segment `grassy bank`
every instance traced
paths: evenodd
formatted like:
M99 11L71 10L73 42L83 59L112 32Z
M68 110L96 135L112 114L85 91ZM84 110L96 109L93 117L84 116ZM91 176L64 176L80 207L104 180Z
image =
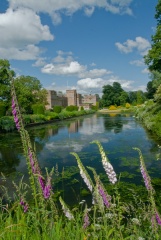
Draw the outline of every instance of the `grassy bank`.
M88 110L74 111L70 112L70 111L63 110L62 112L58 113L47 111L43 114L24 115L23 116L23 122L25 126L28 126L36 124L41 124L53 122L57 120L69 119L69 118L82 116L84 115L91 114L95 112L94 110ZM11 116L5 116L0 118L0 132L5 131L11 131L16 129L14 121L14 118Z
M152 100L146 101L143 105L136 109L135 114L136 118L140 120L148 130L152 132L154 134L160 139L161 139L161 108L160 104L157 103Z

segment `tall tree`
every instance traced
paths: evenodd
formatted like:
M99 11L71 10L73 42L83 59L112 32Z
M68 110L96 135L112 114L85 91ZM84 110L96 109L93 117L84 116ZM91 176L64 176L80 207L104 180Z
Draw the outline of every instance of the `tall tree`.
M118 105L120 105L120 97L121 95L124 91L121 86L120 83L116 82L115 81L111 87L111 85L107 85L103 86L103 91L102 100L101 102L103 106Z
M10 69L10 65L9 61L4 59L0 59L0 99L1 101L5 101L6 105L8 104L11 97L10 94L10 81L8 73L9 71L12 76L16 75L15 74L14 71Z
M43 105L47 104L47 92L46 90L42 88L42 86L40 82L36 77L26 76L21 76L15 79L15 87L18 100L22 110L25 113L32 113L32 105L38 103L43 104Z
M153 35L151 40L152 40L151 48L148 52L148 54L144 57L145 61L145 62L148 66L149 69L152 73L152 71L156 71L161 72L161 0L158 0L158 4L156 6L156 10L155 19L157 20L157 24L156 31L155 35Z

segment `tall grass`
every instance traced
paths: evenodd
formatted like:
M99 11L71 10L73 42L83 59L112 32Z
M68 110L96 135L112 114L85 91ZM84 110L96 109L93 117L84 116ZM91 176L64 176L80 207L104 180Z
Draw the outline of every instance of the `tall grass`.
M104 240L102 239L119 240L126 239L135 240L152 239L159 240L161 235L161 219L155 201L155 192L151 183L151 179L146 169L143 157L140 150L137 148L133 149L138 151L140 160L140 168L147 191L147 202L145 203L140 201L136 202L137 207L121 201L120 195L118 191L119 184L119 179L114 169L105 153L103 148L98 141L91 142L97 145L100 152L103 167L109 181L109 185L113 186L114 194L110 196L95 169L90 167L86 168L82 163L79 157L76 153L71 153L77 161L80 173L92 196L92 202L88 205L83 199L74 209L69 209L61 196L59 198L59 203L61 208L55 203L54 190L52 184L52 175L55 173L53 168L49 174L46 169L46 178L42 175L36 155L28 134L24 127L15 92L13 79L11 77L12 87L12 111L17 129L20 135L27 163L30 178L29 185L25 184L22 179L17 186L14 182L15 191L14 200L10 199L6 188L2 185L3 194L0 198L0 239L5 240L21 240L25 239L44 240L96 240ZM26 194L31 191L31 198L28 202ZM87 171L93 172L93 181ZM2 180L5 181L4 175Z

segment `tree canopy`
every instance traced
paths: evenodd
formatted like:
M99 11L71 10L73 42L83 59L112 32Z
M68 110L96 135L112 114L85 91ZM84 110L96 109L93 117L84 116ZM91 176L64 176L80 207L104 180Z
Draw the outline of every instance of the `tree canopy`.
M46 98L47 92L46 90L42 88L42 86L40 82L36 77L26 76L21 76L17 78L16 77L14 85L15 83L15 86L16 92L19 103L23 112L28 113L32 113L32 105L39 103L44 105L47 104Z
M32 105L37 104L41 104L46 105L47 103L47 92L42 86L40 82L36 77L26 76L22 76L15 78L15 74L13 70L10 69L10 65L9 61L4 59L0 59L0 101L4 104L5 104L7 111L11 106L11 88L9 74L11 74L14 78L15 86L17 97L23 113L32 113Z
M156 6L156 12L155 17L157 21L156 31L155 35L153 35L151 39L152 41L151 48L148 52L148 54L144 57L145 61L145 62L148 66L149 69L152 73L152 71L156 71L161 72L161 0L158 0L158 4Z
M102 100L101 102L103 106L118 105L116 106L123 105L128 101L128 95L122 88L120 84L121 83L116 82L115 81L111 87L111 85L107 85L103 86L103 91Z
M0 59L0 99L1 101L5 101L6 103L7 104L11 97L10 94L10 82L8 73L9 71L12 76L16 76L15 75L14 71L10 69L10 65L9 61L4 59Z

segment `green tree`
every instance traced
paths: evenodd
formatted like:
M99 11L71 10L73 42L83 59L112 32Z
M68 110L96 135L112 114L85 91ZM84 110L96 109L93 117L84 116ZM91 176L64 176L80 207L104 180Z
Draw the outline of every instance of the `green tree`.
M146 99L144 94L143 91L139 90L137 92L137 104L141 104L144 103L144 102Z
M155 91L156 93L156 88L153 87L153 85L152 81L149 81L147 84L147 90L146 97L149 99L153 99L154 97Z
M129 102L134 105L138 104L137 103L137 91L131 91L128 93L129 97Z
M8 73L9 71L12 76L16 76L15 75L14 71L10 69L10 65L9 61L4 59L0 59L0 99L1 101L5 101L7 107L10 103L11 96L10 92L11 88L10 87L10 82Z
M42 104L45 106L47 103L47 92L46 90L42 88L42 86L40 82L36 77L26 76L21 76L15 79L15 87L18 100L21 107L21 111L24 113L32 113L32 105L37 104Z
M156 10L155 19L157 20L157 24L156 31L155 35L152 35L151 39L152 41L151 48L148 52L148 54L144 57L145 61L146 65L147 64L150 71L156 71L161 72L161 0L158 0L158 4L156 6Z
M111 87L111 85L107 85L103 86L103 93L101 103L101 105L105 106L116 105L120 105L120 97L122 93L123 91L124 93L124 91L121 86L120 83L116 82L115 81Z
M120 105L124 106L128 101L129 103L129 97L127 92L123 91L122 93L121 91L121 94L119 98L120 102Z

